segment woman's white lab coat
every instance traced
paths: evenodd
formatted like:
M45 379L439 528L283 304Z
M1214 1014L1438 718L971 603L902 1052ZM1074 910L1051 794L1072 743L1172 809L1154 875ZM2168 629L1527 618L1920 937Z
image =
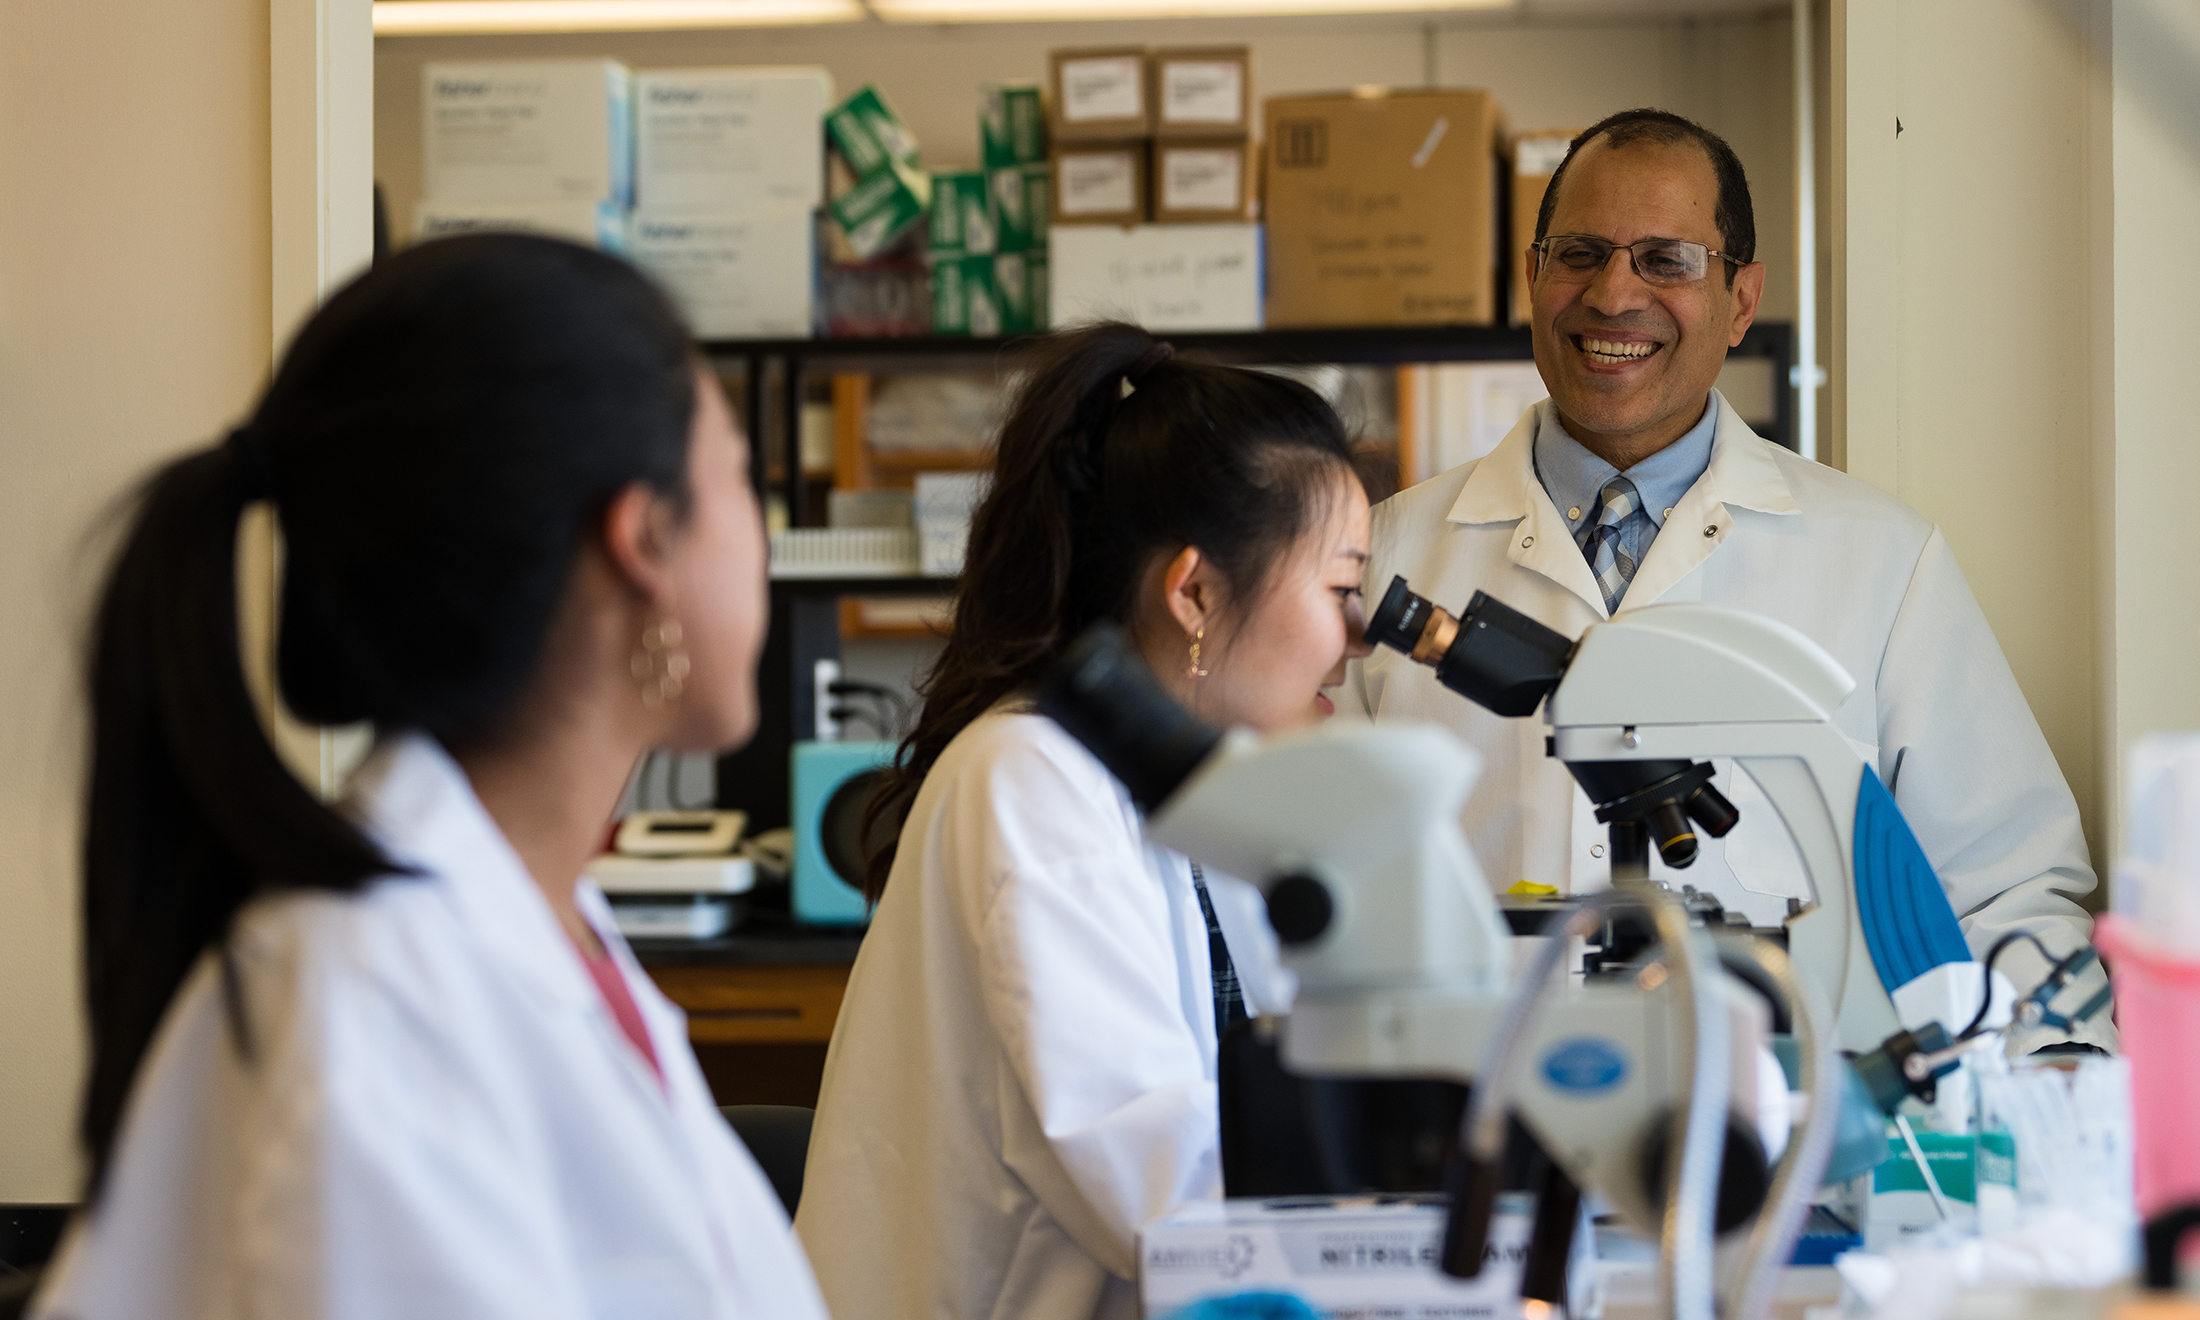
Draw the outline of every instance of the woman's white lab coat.
M232 943L250 1038L249 1058L232 1043L217 959L203 957L173 1002L136 1082L98 1212L73 1224L34 1315L82 1320L368 1320L554 1320L623 1317L824 1318L814 1283L770 1187L718 1114L686 1040L683 1018L636 966L593 885L582 885L583 909L614 955L646 1023L664 1074L663 1085L621 1031L554 915L454 763L433 741L415 735L385 742L355 779L355 811L388 852L422 874L383 880L357 896L288 894L255 902L240 917Z
M1825 647L1858 682L1833 723L1888 784L1941 879L1976 954L2009 929L2032 929L2060 956L2089 938L2091 921L2075 900L2094 888L2075 799L1940 531L1905 505L1871 486L1760 439L1714 390L1718 417L1709 467L1666 518L1620 604L1621 614L1659 603L1706 602L1747 609L1788 623ZM1607 615L1585 557L1533 470L1532 445L1544 402L1531 409L1493 452L1389 499L1374 512L1368 593L1377 598L1395 573L1405 575L1419 594L1456 609L1478 589L1572 637ZM1390 719L1432 720L1453 727L1486 756L1486 766L1462 821L1491 882L1501 889L1521 879L1586 893L1608 884L1605 831L1563 765L1545 754L1541 718L1501 719L1440 686L1429 669L1382 649L1353 665L1340 703ZM1708 890L1765 925L1779 921L1789 897L1808 896L1800 862L1775 811L1747 778L1723 766L1720 782L1743 816L1726 840L1706 840L1695 866L1666 878ZM2046 964L2022 945L1999 964L2022 989L2036 983ZM2114 1038L2101 1026L2078 1036L2104 1045Z
M1146 843L1138 814L1112 777L1049 718L996 710L967 727L936 761L911 809L888 885L854 968L831 1045L797 1226L837 1320L1067 1320L1136 1316L1136 1236L1143 1223L1188 1200L1221 1196L1212 996L1204 921L1184 858Z

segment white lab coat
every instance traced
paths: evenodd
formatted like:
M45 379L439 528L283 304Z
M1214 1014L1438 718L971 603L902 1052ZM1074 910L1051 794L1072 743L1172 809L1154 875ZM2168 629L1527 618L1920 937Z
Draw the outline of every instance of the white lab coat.
M1840 732L1895 790L1897 800L1943 883L1976 954L2010 929L2031 929L2060 955L2090 938L2090 919L2075 901L2095 886L2073 797L1946 542L1934 527L1892 496L1758 438L1715 390L1718 417L1710 466L1667 517L1620 604L1620 614L1656 603L1707 602L1747 609L1788 623L1820 643L1857 679L1857 689L1833 716ZM1391 498L1375 510L1367 592L1373 600L1401 573L1419 594L1456 611L1479 589L1571 637L1607 615L1583 553L1534 472L1531 447L1544 402L1529 411L1493 452ZM1589 893L1609 884L1604 828L1562 764L1546 755L1541 718L1501 719L1440 686L1431 670L1385 648L1354 664L1340 705L1383 717L1436 721L1455 729L1487 757L1487 768L1461 820L1494 887L1523 880ZM1671 874L1653 857L1654 874L1710 891L1760 924L1777 924L1790 897L1808 894L1800 862L1775 812L1750 779L1721 762L1720 784L1743 813L1727 840L1707 840L1694 867ZM1998 963L2023 990L2036 983L2046 965L2026 946ZM2107 1045L2114 1037L2104 1025L2077 1038ZM2027 1049L2061 1034L2019 1041Z
M665 1077L662 1085L621 1031L548 905L452 760L429 738L390 739L357 774L353 802L384 849L424 874L383 880L358 895L286 894L250 904L232 939L256 1056L247 1063L230 1044L217 960L202 957L173 1002L137 1079L98 1213L73 1223L34 1315L72 1320L452 1320L713 1317L824 1319L823 1304L773 1191L718 1114L686 1039L684 1019L634 963L594 886L583 884L582 907L613 953L647 1026Z
M1137 811L1099 762L1047 717L999 709L965 728L936 761L911 809L888 885L853 970L828 1056L797 1226L837 1320L1068 1320L1136 1316L1136 1236L1142 1225L1186 1200L1221 1196L1212 994L1204 923L1184 858L1146 843Z

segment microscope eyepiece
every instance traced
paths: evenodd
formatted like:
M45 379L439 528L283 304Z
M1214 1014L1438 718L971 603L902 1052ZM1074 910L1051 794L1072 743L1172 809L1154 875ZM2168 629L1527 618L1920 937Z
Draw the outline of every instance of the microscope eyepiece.
M1411 591L1403 577L1395 577L1365 632L1367 641L1405 653L1414 661L1434 668L1440 682L1500 716L1529 716L1562 678L1574 647L1571 640L1481 592L1474 593L1465 612L1457 618Z

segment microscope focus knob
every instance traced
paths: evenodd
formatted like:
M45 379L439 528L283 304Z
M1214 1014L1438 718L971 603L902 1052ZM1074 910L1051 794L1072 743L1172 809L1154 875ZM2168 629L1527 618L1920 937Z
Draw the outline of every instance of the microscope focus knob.
M1334 901L1326 885L1318 878L1302 873L1292 873L1277 878L1267 891L1267 911L1271 925L1283 945L1299 945L1309 943L1321 937L1332 923L1335 913Z

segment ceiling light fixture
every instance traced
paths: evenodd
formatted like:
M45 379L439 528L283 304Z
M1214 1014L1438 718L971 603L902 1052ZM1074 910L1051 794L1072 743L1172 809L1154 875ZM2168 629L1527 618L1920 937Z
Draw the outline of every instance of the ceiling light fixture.
M1511 8L1515 0L868 0L870 10L885 21L901 23L987 23L1277 16L1341 16L1502 9Z
M870 16L861 0L375 0L372 25L377 36L599 32L825 24L863 21Z

